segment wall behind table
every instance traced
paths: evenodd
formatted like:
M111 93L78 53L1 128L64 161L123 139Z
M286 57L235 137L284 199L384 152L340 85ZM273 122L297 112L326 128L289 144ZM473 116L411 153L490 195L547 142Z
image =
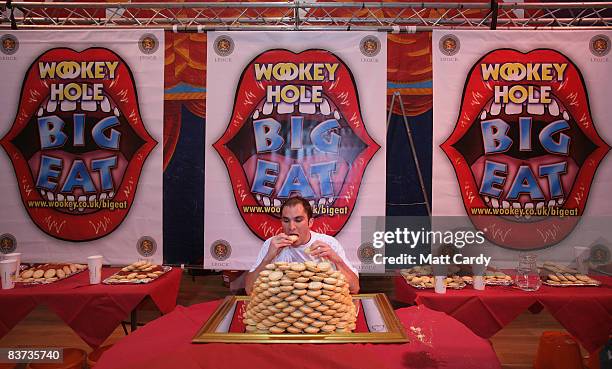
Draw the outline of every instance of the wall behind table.
M204 137L206 86L206 34L178 34L166 32L164 152L164 261L168 264L201 267L203 258L204 168ZM431 194L432 101L431 90L431 33L419 33L411 35L390 35L388 39L388 109L393 92L401 93L428 194ZM386 215L426 215L427 211L412 156L400 106L396 100L387 133L387 180Z
M186 108L182 108L180 133L174 154L164 172L164 263L175 265L183 264L198 267L202 266L203 251L203 211L204 161L203 152L205 120L193 114ZM387 134L387 186L386 215L392 216L427 215L415 164L410 151L408 138L402 117L393 113ZM432 111L429 110L422 114L414 117L408 117L430 202L431 202L431 169Z

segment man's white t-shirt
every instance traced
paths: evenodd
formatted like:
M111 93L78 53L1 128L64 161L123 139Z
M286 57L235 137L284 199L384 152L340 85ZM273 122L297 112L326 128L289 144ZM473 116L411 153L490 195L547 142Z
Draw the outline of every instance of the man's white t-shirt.
M278 261L291 262L298 262L313 261L318 262L322 261L321 259L312 257L304 252L304 250L316 241L319 240L329 245L351 270L358 276L358 272L348 260L346 257L344 250L338 241L334 237L316 232L310 231L311 236L308 243L295 247L288 246L282 249L274 260L274 262ZM268 251L270 244L272 238L268 238L264 243L253 266L250 270L251 273L260 265Z

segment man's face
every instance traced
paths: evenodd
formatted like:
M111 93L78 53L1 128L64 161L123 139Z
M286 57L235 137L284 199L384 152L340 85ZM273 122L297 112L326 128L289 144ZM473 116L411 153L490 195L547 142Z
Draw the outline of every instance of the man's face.
M298 204L293 206L288 206L283 209L281 220L284 233L288 235L296 235L300 238L292 245L297 246L307 243L310 238L310 228L313 223L313 219L308 217L303 205Z

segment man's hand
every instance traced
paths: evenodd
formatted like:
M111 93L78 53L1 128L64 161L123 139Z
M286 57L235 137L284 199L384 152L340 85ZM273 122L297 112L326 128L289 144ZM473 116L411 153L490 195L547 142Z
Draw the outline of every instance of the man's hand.
M335 264L343 263L343 261L331 247L331 246L324 242L317 239L310 247L310 255L314 258L324 258Z
M359 281L358 277L349 267L339 255L325 242L317 240L310 247L310 256L316 258L323 258L336 265L337 269L344 274L349 285L350 293L355 294L359 292Z
M280 233L272 238L269 245L268 250L265 256L262 261L256 269L252 272L247 273L245 280L245 287L247 294L250 294L253 286L253 284L259 274L266 267L264 266L273 262L273 261L283 248L292 245L293 242L289 236L284 233Z
M282 250L284 247L291 246L293 242L289 236L284 233L281 233L271 239L267 254L263 260L269 263L276 258L276 257Z

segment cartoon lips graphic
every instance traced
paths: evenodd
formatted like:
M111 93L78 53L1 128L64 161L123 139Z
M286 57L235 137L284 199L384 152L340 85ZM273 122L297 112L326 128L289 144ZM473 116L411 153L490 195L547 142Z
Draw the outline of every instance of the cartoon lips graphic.
M65 48L56 48L43 53L29 68L22 88L18 110L11 129L0 141L11 160L15 171L22 201L30 217L42 231L58 239L77 242L98 239L114 231L126 217L134 200L141 170L146 159L157 143L146 130L139 112L137 95L132 74L126 63L112 51L102 48L92 48L79 52ZM52 73L48 67L53 65L57 66ZM72 84L61 93L57 90Z
M380 147L368 134L361 115L356 87L351 71L335 54L324 50L308 50L297 54L287 50L276 49L264 52L251 61L243 71L235 97L234 107L230 122L225 132L213 145L228 169L237 206L242 218L254 234L263 240L281 231L278 210L284 200L296 194L307 198L315 210L313 230L332 235L338 234L348 219L356 203L362 177L369 162ZM276 64L280 61L308 67L315 64L338 65L333 76L329 73L318 80L307 78L289 82L273 79L257 78L256 66ZM289 83L302 95L299 100L292 102L267 100L269 86L281 88ZM316 209L345 209L340 215ZM320 93L320 99L312 99L313 94ZM261 145L266 146L274 148L261 150ZM274 140L269 132L275 129ZM278 145L270 145L271 139Z
M581 74L573 62L558 52L546 49L538 49L525 54L515 50L503 49L490 52L475 64L467 78L458 120L452 135L440 146L453 164L457 176L464 205L473 224L492 242L503 247L523 250L544 248L560 242L574 229L584 211L592 181L598 166L610 148L598 135L590 114L587 92ZM531 64L535 69L544 64L567 65L562 78L536 78L517 80L508 79L486 80L481 73L485 65L502 65L506 63ZM550 93L550 101L530 99L522 103L495 101L494 92L519 85L523 85L523 91L532 89L534 98ZM526 212L522 215L504 216L498 215L503 208ZM550 215L576 208L578 216L556 216ZM484 214L473 210L489 208L489 212ZM497 127L485 132L492 124ZM492 177L496 184L491 186Z

